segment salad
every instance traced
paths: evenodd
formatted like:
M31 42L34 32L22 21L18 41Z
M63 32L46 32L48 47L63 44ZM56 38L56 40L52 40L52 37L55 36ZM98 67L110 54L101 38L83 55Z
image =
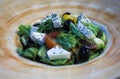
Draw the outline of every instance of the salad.
M21 56L30 60L46 64L55 66L68 65L77 64L81 63L86 62L95 58L101 54L104 49L105 49L107 40L106 37L105 33L99 28L101 27L96 25L82 13L79 15L75 15L68 12L67 12L62 15L59 15L55 13L53 13L47 16L38 22L37 22L32 25L22 25L24 24L19 25L19 27L17 33L20 39L20 44L17 49L17 53Z

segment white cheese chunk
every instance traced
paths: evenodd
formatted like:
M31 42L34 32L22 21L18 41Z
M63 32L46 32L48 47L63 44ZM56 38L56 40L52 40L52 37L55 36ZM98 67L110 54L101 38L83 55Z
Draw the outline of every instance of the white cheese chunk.
M96 37L92 31L85 26L80 22L78 22L78 28L81 33L86 37L89 39L92 39L96 38Z
M51 19L53 23L54 27L54 28L58 28L62 27L61 23L61 19L60 16L54 13L53 13L49 15L45 18L41 20L41 23L47 21L49 19Z
M82 12L78 17L78 21L82 23L87 22L87 23L91 23L91 22Z
M42 45L45 41L45 35L47 34L43 33L34 32L30 33L30 37L32 40L40 45Z
M92 39L96 38L96 37L92 31L85 26L84 26L83 22L84 24L84 22L91 23L91 22L82 12L79 17L78 15L78 24L77 25L79 30L83 35L89 39Z
M55 20L57 21L53 21L54 27L54 28L58 28L63 27L61 25L61 21L59 20Z
M38 27L36 27L32 26L31 28L31 32L30 30L31 34L32 32L36 32L38 29Z
M52 16L52 21L54 25L54 28L58 28L62 27L61 23L61 19L59 15L55 14L50 15Z
M70 59L71 53L58 46L56 46L51 49L47 51L47 54L50 60L61 59Z

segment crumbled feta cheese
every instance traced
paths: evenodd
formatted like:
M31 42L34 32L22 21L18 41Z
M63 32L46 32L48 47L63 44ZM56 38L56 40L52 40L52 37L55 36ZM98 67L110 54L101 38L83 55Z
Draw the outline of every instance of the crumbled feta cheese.
M30 38L35 42L41 45L45 42L45 35L47 34L43 33L33 32L31 33L30 34Z
M61 23L61 19L60 16L54 13L53 13L49 15L45 18L41 20L41 23L47 21L49 19L51 19L53 23L54 27L54 28L58 28L62 27Z
M71 53L58 46L56 46L51 49L47 51L47 54L50 60L61 59L70 59Z
M89 39L93 39L96 38L96 37L92 31L85 26L80 22L78 22L78 28L81 33Z
M91 23L91 22L82 12L78 17L78 22L85 23L83 22Z
M54 25L54 28L58 28L62 27L61 23L61 19L59 15L55 14L52 14L52 21Z
M38 29L38 27L32 26L31 29L32 30L29 32L33 33L31 32L36 32Z

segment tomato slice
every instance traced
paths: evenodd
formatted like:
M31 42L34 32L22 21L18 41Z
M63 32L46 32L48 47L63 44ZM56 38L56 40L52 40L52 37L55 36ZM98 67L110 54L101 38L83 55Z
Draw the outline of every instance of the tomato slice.
M59 31L54 31L49 33L48 32L48 36L50 36L52 38L56 39L57 37L60 33Z
M56 46L57 45L58 45L50 36L46 35L45 38L45 43L47 47L51 49L52 48Z

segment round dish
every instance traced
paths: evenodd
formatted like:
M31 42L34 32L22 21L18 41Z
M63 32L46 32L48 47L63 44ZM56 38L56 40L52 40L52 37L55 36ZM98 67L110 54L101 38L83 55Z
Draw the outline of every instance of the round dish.
M73 79L101 79L110 79L119 78L120 70L120 59L119 55L120 55L119 49L120 43L119 38L120 40L120 30L119 26L120 24L120 11L119 6L120 8L119 0L114 1L110 0L109 1L105 0L92 1L84 0L77 0L73 1L71 0L67 1L61 0L62 1L55 0L51 1L47 0L46 1L32 0L20 1L16 0L10 1L12 0L7 0L5 1L1 1L0 4L0 32L0 37L1 35L0 42L0 78L3 79L14 79L12 78L19 79L25 79L27 78L36 79L40 78L45 79ZM44 18L47 15L53 12L59 14L63 13L68 11L74 14L85 13L88 17L89 18L98 22L105 25L108 29L110 33L108 37L110 37L109 42L111 45L105 53L97 58L89 62L84 63L79 65L68 66L62 67L54 67L42 64L36 63L20 57L16 52L16 48L17 48L15 41L18 38L14 38L16 37L16 31L18 27L19 24L30 24L35 20Z

